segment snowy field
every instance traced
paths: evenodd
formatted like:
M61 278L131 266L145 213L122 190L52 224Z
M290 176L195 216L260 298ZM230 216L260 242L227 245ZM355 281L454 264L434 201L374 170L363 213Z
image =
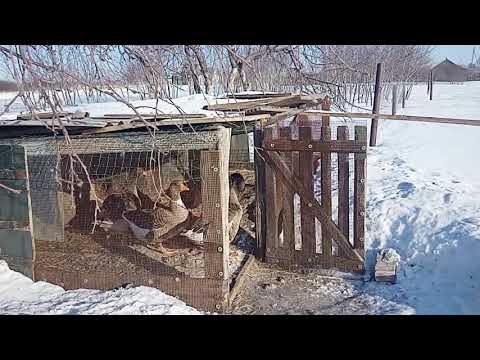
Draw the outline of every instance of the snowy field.
M362 283L351 281L329 283L323 291L340 298L354 294L360 295L362 301L354 306L363 307L361 313L380 314L480 314L480 180L480 160L477 155L480 138L480 127L380 120L377 147L368 149L367 240L367 275ZM40 282L35 284L23 276L8 269L5 264L0 263L0 313L71 313L75 314L154 313L198 313L179 301L153 289L144 287L105 292L90 290L65 291L57 286ZM425 85L415 86L405 109L398 107L398 114L480 119L480 82L470 82L462 85L434 84L434 100L429 102ZM397 285L385 285L370 280L376 250L387 247L395 249L402 256ZM196 95L177 99L186 112L197 112L206 102L215 103L213 98ZM107 112L122 112L126 110L121 104L83 104L76 108L98 115ZM343 306L341 313L359 313L358 308ZM161 111L174 111L174 107L164 104ZM384 104L382 112L389 113L392 105ZM137 103L152 106L151 99Z
M480 127L395 121L380 121L377 147L368 150L367 238L370 266L374 260L374 250L387 247L395 248L402 258L398 284L391 286L368 282L365 287L366 292L410 307L418 314L480 314L480 221L480 160L477 155L480 142ZM480 119L480 82L472 82L461 85L435 84L433 102L428 99L425 85L415 87L405 109L399 109L402 114L475 119ZM392 109L386 104L381 111L387 113Z

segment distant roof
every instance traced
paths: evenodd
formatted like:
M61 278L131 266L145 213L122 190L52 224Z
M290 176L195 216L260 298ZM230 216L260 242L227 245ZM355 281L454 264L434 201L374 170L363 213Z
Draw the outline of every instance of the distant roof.
M463 70L467 70L468 72L468 69L460 65L456 64L452 61L447 58L445 58L445 60L438 64L433 67L432 69L434 69L440 66L444 66L447 65L457 67Z

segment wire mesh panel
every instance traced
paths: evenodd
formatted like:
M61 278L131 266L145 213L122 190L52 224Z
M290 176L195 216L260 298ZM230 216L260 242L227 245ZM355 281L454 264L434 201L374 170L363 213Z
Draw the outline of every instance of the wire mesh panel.
M34 245L31 233L31 203L28 178L28 167L25 150L22 146L11 144L9 145L0 145L0 185L2 185L0 191L0 259L7 261L12 269L19 271L28 276L33 278L33 269L32 262L34 258Z
M109 288L126 284L155 286L172 295L178 296L193 306L207 310L220 310L225 306L230 274L228 258L228 166L230 143L230 130L221 126L196 132L164 132L152 135L140 133L72 137L68 144L63 140L25 139L31 176L35 245L35 278L56 283L67 288Z
M57 154L49 155L33 155L28 157L28 163L30 176L33 222L33 234L35 239L53 241L53 240L64 241L63 195L60 191L56 176ZM67 211L71 209L70 206Z

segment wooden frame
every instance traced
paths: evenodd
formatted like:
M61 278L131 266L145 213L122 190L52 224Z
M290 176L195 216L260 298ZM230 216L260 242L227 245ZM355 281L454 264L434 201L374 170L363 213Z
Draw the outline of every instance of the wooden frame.
M338 128L336 140L331 139L330 121L329 116L322 113L320 139L313 139L313 122L321 119L314 118L319 114L304 113L298 115L294 123L298 124L298 140L292 139L290 129L278 129L279 138L274 138L272 128L264 128L262 146L259 154L265 162L266 177L269 185L265 190L263 204L256 206L266 211L265 261L288 265L318 265L326 268L335 267L345 271L364 271L365 204L366 154L367 145L366 127L359 126L355 127L355 140L349 140L348 128L344 125ZM332 221L331 153L338 153L339 164L338 179L339 190L338 225ZM350 174L349 153L354 153L354 243L349 242L349 180ZM302 247L300 251L295 250L295 231L293 223L293 196L296 192L300 197ZM313 184L313 162L320 160L321 178L321 202L315 198ZM317 253L318 236L321 236L321 253ZM284 244L280 244L279 235L283 230ZM334 245L338 245L338 252L333 254ZM316 228L317 219L321 228L320 233ZM257 174L261 173L260 164L257 164ZM257 219L257 227L261 223L264 219ZM261 135L257 130L256 136L260 141ZM294 161L296 153L299 160ZM329 109L328 104L322 109ZM257 189L257 196L262 196ZM321 153L318 157L315 153Z

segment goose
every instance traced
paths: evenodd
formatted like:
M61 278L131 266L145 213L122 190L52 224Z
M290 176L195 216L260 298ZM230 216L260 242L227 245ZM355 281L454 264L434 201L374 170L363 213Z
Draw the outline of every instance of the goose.
M229 240L231 242L233 242L238 232L240 224L243 214L243 209L240 203L239 198L240 194L244 191L245 187L245 180L243 176L239 173L234 173L230 175L230 186L229 205L228 218Z
M168 162L161 165L161 167L148 170L143 170L141 174L141 179L137 183L138 195L145 204L146 208L152 205L152 204L147 198L155 200L153 203L153 207L160 199L158 198L164 197L166 191L165 186L175 181L185 181L185 177L177 167L177 165ZM144 194L147 197L143 197Z
M189 215L189 211L185 206L180 196L181 192L189 190L183 181L179 180L175 180L170 185L166 192L166 197L161 199L156 205L156 208L150 211L140 209L125 211L122 215L123 219L128 223L130 228L137 239L141 241L151 242L156 245L149 247L168 255L169 251L163 247L162 242L167 239L161 237L180 224L186 221Z
M188 209L194 209L198 208L201 204L202 199L201 198L201 183L197 182L192 179L192 180L188 181L188 183L189 191L183 192L181 194L182 200Z
M128 232L130 228L127 222L123 218L123 213L127 211L133 211L140 208L140 200L132 193L128 192L123 194L110 194L104 201L100 213L100 222L97 222L99 226L108 232Z

